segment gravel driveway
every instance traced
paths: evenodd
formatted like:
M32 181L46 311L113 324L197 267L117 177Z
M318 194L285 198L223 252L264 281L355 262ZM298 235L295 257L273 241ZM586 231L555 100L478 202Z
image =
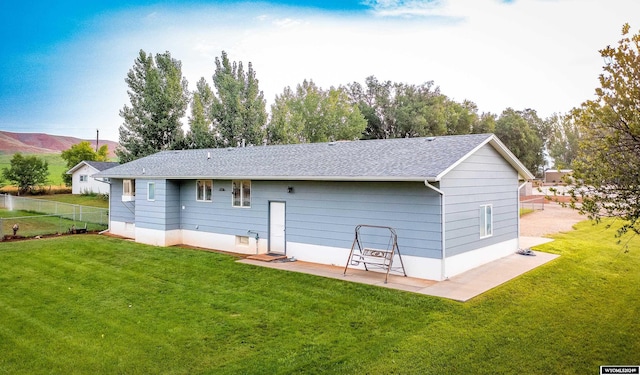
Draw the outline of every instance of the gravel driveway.
M520 231L520 236L539 237L560 232L566 232L571 231L576 223L589 219L585 216L581 215L576 211L570 208L565 208L554 202L549 202L544 205L544 210L532 212L521 217L520 222L521 226Z

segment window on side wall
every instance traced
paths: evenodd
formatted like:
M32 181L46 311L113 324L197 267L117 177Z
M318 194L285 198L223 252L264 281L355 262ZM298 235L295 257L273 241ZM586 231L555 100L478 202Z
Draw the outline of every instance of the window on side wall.
M204 202L211 202L212 200L213 180L196 180L196 200Z
M155 183L153 182L149 182L148 185L147 196L147 200L150 201L155 201Z
M492 205L484 205L480 206L480 238L489 237L493 235L493 214Z
M232 205L234 207L251 207L251 181L247 180L233 180Z
M123 190L122 201L133 201L135 198L135 180L130 179L127 179L123 180Z
M82 182L87 182L88 180L88 175L80 175L80 177L79 181Z

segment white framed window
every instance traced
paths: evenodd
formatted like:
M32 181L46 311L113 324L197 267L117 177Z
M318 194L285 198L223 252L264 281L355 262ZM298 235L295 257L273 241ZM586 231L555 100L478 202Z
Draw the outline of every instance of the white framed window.
M122 201L131 201L135 200L135 180L130 179L127 179L123 180L123 188Z
M232 192L232 206L235 207L247 207L247 208L251 206L251 180L234 180L232 184L233 185Z
M196 201L211 202L212 200L213 180L196 180Z
M492 204L486 205L480 205L480 238L484 238L489 237L493 235L493 213Z
M82 182L87 182L88 180L88 175L80 175L79 177L79 181Z
M147 196L147 200L150 201L155 201L155 182L150 182L148 183Z

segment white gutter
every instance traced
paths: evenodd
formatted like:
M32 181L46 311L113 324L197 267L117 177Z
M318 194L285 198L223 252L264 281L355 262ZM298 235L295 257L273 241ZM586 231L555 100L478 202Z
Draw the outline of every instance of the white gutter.
M518 206L517 221L517 230L518 238L517 243L518 251L520 248L520 213L521 209L520 194L521 189L529 182L525 180L518 188L517 193L517 199L518 203L517 208Z
M107 221L108 219L108 228L98 233L100 235L104 234L105 233L109 233L111 228L110 229L111 217L111 200L112 196L111 191L111 187L109 190L109 205ZM106 179L98 179L94 178L94 180L111 185L111 184L110 180Z
M445 193L441 190L430 184L428 180L424 180L425 186L431 189L436 192L440 195L441 203L441 240L442 248L441 271L441 280L447 280L448 278L446 271L446 244L445 242L446 238L445 234L446 229L445 216Z
M307 176L276 176L228 175L224 176L216 175L192 175L188 176L154 175L147 173L148 174L126 175L99 175L99 178L132 179L156 179L179 180L209 179L220 180L245 180L268 181L336 181L359 182L357 181L369 182L373 181L380 182L425 182L425 176L317 176L313 175ZM437 181L437 177L426 177L430 181ZM96 179L97 174L91 176Z

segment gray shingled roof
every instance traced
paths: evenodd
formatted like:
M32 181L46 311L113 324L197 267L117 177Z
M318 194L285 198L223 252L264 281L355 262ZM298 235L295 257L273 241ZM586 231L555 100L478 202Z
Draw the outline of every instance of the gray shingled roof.
M85 161L85 163L91 166L99 171L104 171L110 168L120 165L120 163L116 162L107 162L89 161Z
M84 165L88 165L101 172L113 167L120 165L120 163L116 162L105 162L91 161L83 160L77 164L72 168L65 173L68 174L73 174L73 173Z
M490 134L469 135L358 141L249 147L170 151L164 151L118 166L97 174L93 177L130 178L155 178L188 179L195 178L273 180L281 179L292 180L413 180L417 181L436 180L484 144L491 143L524 177L529 178L530 174L494 135Z

